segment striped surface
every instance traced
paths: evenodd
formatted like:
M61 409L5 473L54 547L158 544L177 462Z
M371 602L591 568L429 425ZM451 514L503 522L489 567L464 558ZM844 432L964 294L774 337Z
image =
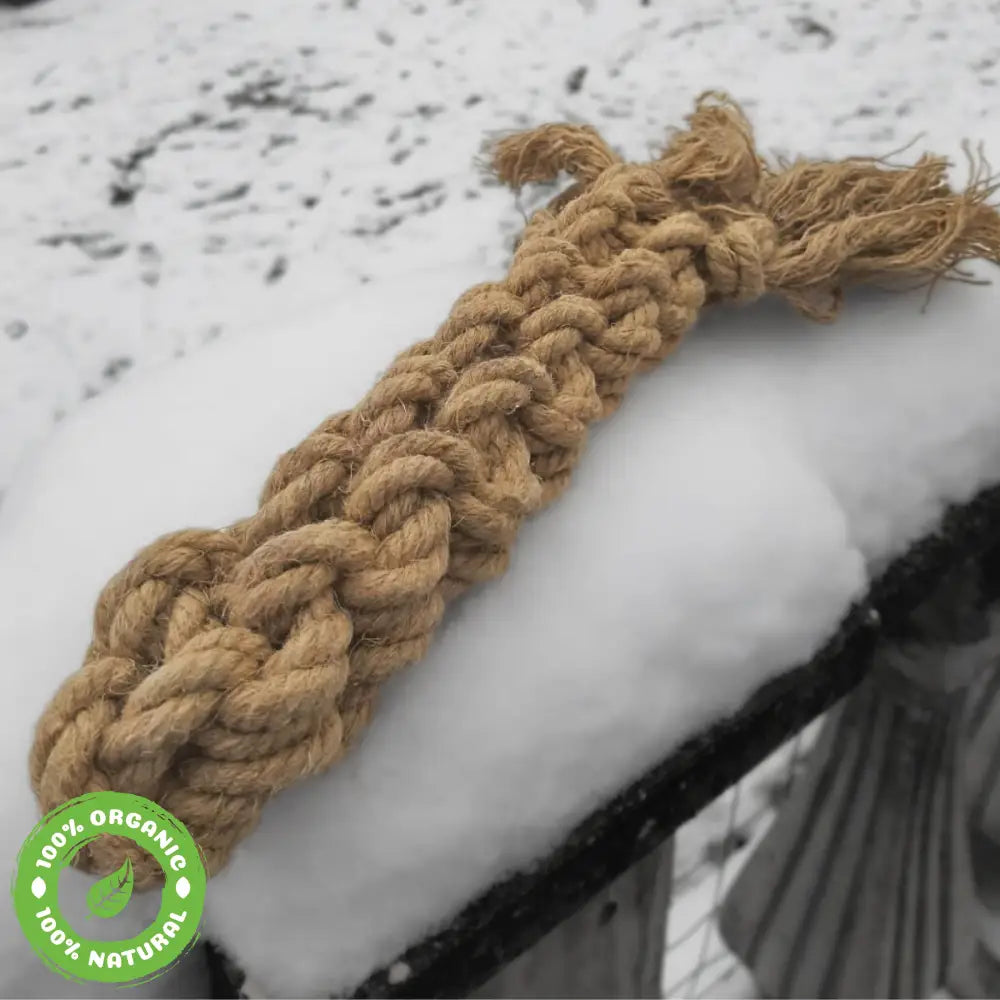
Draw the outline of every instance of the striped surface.
M764 996L842 997L926 997L938 990L952 968L968 967L974 956L973 892L959 766L965 693L935 694L882 663L855 693L830 713L808 769L769 834L736 883L719 917L723 938L754 974Z

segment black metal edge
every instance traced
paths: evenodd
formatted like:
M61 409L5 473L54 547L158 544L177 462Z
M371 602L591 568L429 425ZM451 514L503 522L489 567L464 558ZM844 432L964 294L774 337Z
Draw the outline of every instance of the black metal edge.
M510 876L467 905L445 928L414 945L386 967L375 972L350 995L357 997L464 997L584 905L592 897L677 830L787 740L850 691L867 674L880 633L898 628L938 581L955 567L1000 543L1000 486L985 490L968 503L948 511L938 530L916 544L873 583L866 598L851 609L830 641L809 663L788 671L759 688L734 716L719 722L673 751L668 757L576 827L561 846L533 868ZM208 957L213 968L213 997L239 996L224 955L212 948ZM406 979L389 973L406 965Z
M239 1000L244 980L243 973L233 965L224 953L210 941L206 941L205 946L210 991L209 996L214 1000Z

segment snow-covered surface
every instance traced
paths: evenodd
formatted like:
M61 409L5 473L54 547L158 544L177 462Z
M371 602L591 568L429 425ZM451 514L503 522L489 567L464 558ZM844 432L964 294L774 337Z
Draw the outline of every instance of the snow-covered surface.
M476 260L486 267L500 263L521 217L512 197L485 183L474 162L484 133L551 120L590 120L628 154L643 155L689 112L696 93L726 87L751 111L763 150L814 155L887 153L924 133L927 146L959 157L959 141L995 135L1000 107L1000 9L993 0L559 0L482 3L458 0L45 0L25 8L0 8L0 491L21 455L82 398L158 358L193 349L214 336L238 336L250 316L283 316L289 309L431 261Z
M622 411L598 428L568 495L525 527L508 575L465 598L440 633L428 658L390 683L366 739L340 767L280 796L208 895L206 929L268 991L313 994L344 988L439 924L489 882L543 854L578 819L686 736L737 706L763 679L813 654L866 584L866 571L932 527L945 501L961 501L1000 476L1000 339L995 335L1000 288L947 285L922 313L923 294L855 296L838 326L817 329L776 304L711 316L667 366L637 382ZM224 524L250 509L271 459L329 412L354 402L392 353L429 329L480 269L468 266L378 285L281 331L264 329L209 345L195 356L130 380L81 408L22 472L0 511L0 606L7 608L0 644L18 670L20 697L2 707L3 772L12 776L0 845L11 857L35 816L22 771L31 723L58 679L77 664L86 644L91 604L102 581L146 540L178 525ZM6 975L35 963L10 926L3 936Z
M11 858L36 817L24 774L30 725L57 682L80 661L92 602L102 581L152 535L187 524L217 524L249 510L271 459L328 412L353 403L394 349L432 331L454 293L499 271L521 217L514 198L485 182L473 162L483 133L553 119L591 120L623 151L643 156L707 86L730 89L751 112L764 150L815 155L889 152L924 131L921 147L957 155L961 138L983 139L996 160L1000 107L996 3L892 0L840 3L559 0L503 3L52 0L0 14L0 490L0 638L16 694L0 706L4 811L0 855ZM606 793L710 717L733 707L763 677L814 650L865 583L865 562L888 556L933 522L942 504L1000 476L998 290L944 287L921 315L922 297L859 300L837 328L817 331L768 306L716 318L597 435L572 493L526 530L509 576L465 602L427 660L394 684L362 749L334 774L281 797L229 871L210 886L207 928L273 993L321 992L358 979L507 868L531 859ZM4 908L0 913L0 995L82 995L42 970ZM205 988L196 962L151 988L167 994ZM392 307L416 281L422 292L403 318ZM142 927L150 904L135 903L122 916ZM180 353L191 360L147 375L142 370ZM423 265L439 269L424 279L399 277Z

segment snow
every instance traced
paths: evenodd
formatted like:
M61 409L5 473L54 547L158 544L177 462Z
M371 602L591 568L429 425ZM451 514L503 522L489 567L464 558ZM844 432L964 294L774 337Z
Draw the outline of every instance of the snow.
M518 200L485 181L474 160L484 133L552 119L591 120L624 152L643 156L707 86L730 89L751 112L764 150L822 156L888 152L924 132L920 147L953 154L967 136L994 148L1000 114L994 3L659 2L358 3L53 0L0 14L0 483L0 640L17 687L0 707L4 812L0 856L11 858L37 818L24 773L31 725L58 682L81 661L97 589L146 540L186 524L218 525L248 512L273 458L328 413L353 403L399 347L431 333L457 291L499 273L530 195ZM434 927L501 873L531 862L608 793L703 724L733 709L761 680L814 652L880 564L934 524L944 505L1000 478L998 289L940 286L923 314L923 296L858 296L836 328L816 329L769 305L714 316L663 370L642 380L621 412L597 432L571 493L525 529L508 576L462 602L425 661L392 683L363 746L331 774L282 796L209 894L205 927L270 994L318 994L350 985ZM0 914L0 995L83 995L88 991L45 972L5 909ZM144 991L190 996L206 990L198 955ZM137 930L147 923L156 901L142 899L118 918ZM69 872L66 895L82 897L85 878Z
M274 315L419 265L427 253L437 263L476 259L485 267L500 265L522 217L510 195L485 183L475 161L484 134L550 120L588 120L632 156L642 156L690 111L695 95L710 87L729 89L751 111L763 150L821 156L890 152L923 134L928 147L958 156L960 140L995 135L1000 81L995 2L936 0L644 0L513 0L488 5L448 0L142 0L51 0L0 14L0 490L10 482L17 459L43 437L54 419L131 371L221 335L237 335L249 316Z

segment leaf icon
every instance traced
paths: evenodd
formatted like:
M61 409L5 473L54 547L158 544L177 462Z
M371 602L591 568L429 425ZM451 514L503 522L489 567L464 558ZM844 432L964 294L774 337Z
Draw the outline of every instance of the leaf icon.
M111 918L120 913L127 905L131 897L134 885L134 875L131 859L127 857L119 869L95 883L87 893L87 905L93 915L103 918Z

